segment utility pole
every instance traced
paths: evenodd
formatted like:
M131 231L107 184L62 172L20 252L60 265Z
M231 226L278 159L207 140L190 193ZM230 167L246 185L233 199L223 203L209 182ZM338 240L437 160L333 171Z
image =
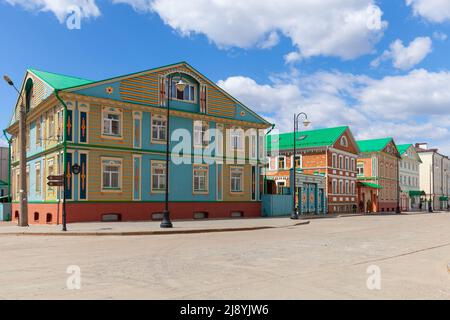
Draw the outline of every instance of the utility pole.
M19 160L20 174L20 183L19 200L20 204L19 221L18 225L22 227L28 227L28 205L27 190L26 167L26 116L27 118L23 96L21 94L14 84L14 82L5 74L4 79L8 84L14 88L19 95L20 106L19 117L19 137L18 135L20 146Z

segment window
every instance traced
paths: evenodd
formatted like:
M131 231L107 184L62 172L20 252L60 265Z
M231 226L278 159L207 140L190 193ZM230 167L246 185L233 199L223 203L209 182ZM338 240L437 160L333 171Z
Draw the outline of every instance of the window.
M30 167L28 166L26 166L26 183L27 193L29 196L30 192Z
M337 180L334 179L332 182L332 192L333 194L337 194L338 193L337 188Z
M339 180L339 194L343 194L344 192L344 187L343 180Z
M257 138L256 133L252 133L250 136L250 158L252 159L256 159L257 157Z
M55 174L54 165L54 159L49 159L47 163L47 168L49 177L50 176ZM55 189L52 187L48 187L49 192L50 191L52 191Z
M337 168L337 156L336 154L332 154L332 166L333 168Z
M190 83L188 83L183 91L179 91L176 86L180 79L178 78L173 78L171 88L170 87L171 99L173 99L180 100L190 102L195 102L196 100L196 86ZM185 78L183 81L186 82Z
M360 163L358 164L357 165L357 175L364 175L364 164Z
M163 192L165 191L166 183L166 166L165 162L159 161L152 161L151 164L151 178L152 192Z
M231 186L230 190L234 193L238 193L243 192L243 168L239 168L234 167L230 168L230 180Z
M354 195L356 194L355 186L355 182L353 180L351 183L351 194Z
M355 171L356 167L355 169L355 160L353 157L351 160L351 170L354 171Z
M350 186L349 181L345 181L345 192L346 194L350 194Z
M105 112L103 116L103 133L104 135L115 136L121 136L121 116L119 113Z
M341 154L339 157L339 168L342 169L343 169L343 157Z
M54 135L55 126L54 125L54 115L52 111L48 113L48 138L52 138Z
M346 137L344 136L343 135L340 141L341 146L347 147L348 145L348 141Z
M38 147L41 143L41 122L39 118L36 122L36 124L35 129L36 127L35 136L35 143Z
M209 142L209 138L208 133L209 126L207 122L205 121L194 121L194 147L204 147L208 146Z
M30 128L28 125L26 128L26 149L29 150L30 146L30 139L31 137L30 132Z
M193 168L193 191L197 193L207 193L208 191L208 166L206 165L194 165Z
M122 161L120 160L107 159L102 161L102 179L103 177L102 186L103 190L121 190L121 173Z
M240 129L236 128L231 131L231 146L232 150L243 150L243 131Z
M161 142L166 142L167 136L166 137L167 129L167 118L164 116L156 115L152 115L152 129L151 127L152 133L152 141Z
M258 137L258 144L259 160L264 159L265 155L264 135L260 134Z
M40 163L36 163L35 166L35 192L38 196L41 192L41 187L42 183L41 178L41 167Z
M295 164L296 168L301 168L302 163L301 162L301 155L296 155L295 158Z
M286 165L286 160L284 156L279 156L278 159L278 169L284 169L286 168L285 163Z
M351 169L349 167L349 157L345 157L345 169L347 170Z

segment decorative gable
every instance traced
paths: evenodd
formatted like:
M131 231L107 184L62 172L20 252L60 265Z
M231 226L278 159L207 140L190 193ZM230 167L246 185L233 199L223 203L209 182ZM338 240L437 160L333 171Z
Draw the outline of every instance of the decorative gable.
M383 150L382 151L393 156L398 157L399 157L399 154L396 146L394 142L393 141L389 142Z

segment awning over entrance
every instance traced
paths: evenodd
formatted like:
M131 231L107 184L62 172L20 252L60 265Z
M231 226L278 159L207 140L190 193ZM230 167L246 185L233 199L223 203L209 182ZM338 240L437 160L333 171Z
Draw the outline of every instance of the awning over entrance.
M448 197L444 196L440 196L442 197L439 197L439 201L448 201Z
M424 196L426 195L424 191L415 190L411 190L408 192L410 197L420 196Z
M361 186L366 187L378 189L383 189L383 187L375 183L365 182L360 181Z

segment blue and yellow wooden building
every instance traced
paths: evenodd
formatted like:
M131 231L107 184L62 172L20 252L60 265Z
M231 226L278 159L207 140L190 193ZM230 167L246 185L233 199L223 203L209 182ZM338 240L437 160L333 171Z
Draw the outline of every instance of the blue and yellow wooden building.
M31 69L26 72L22 87L23 93L14 110L24 101L27 111L27 175L29 198L29 223L60 223L62 216L61 203L63 196L61 189L47 186L48 175L65 174L67 182L65 186L68 222L97 221L115 218L125 221L159 219L164 205L166 137L171 134L171 153L169 191L170 209L173 219L179 219L259 216L261 211L261 172L264 155L264 134L270 123L245 106L187 63L183 62L171 65L99 81L94 81ZM12 136L12 178L13 218L18 216L19 175L18 158L18 112L14 112L8 131ZM175 90L175 84L181 77L187 85L183 92ZM166 113L168 97L170 101L169 133ZM81 173L75 174L72 170L74 163L79 165ZM169 75L174 82L169 83Z

